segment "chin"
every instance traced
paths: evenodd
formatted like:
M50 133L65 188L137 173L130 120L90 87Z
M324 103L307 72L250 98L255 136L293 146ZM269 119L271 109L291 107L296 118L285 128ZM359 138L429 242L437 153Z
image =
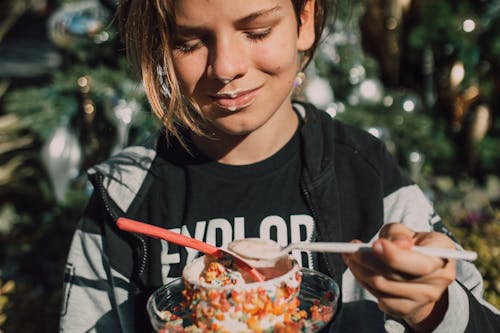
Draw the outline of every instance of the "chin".
M265 118L261 115L256 116L242 110L232 114L222 117L217 118L213 121L213 125L216 131L229 135L246 135L250 134L258 129L266 123L267 118Z
M217 132L223 134L221 135L240 136L246 136L252 133L260 127L260 126L225 126L218 125L216 128Z

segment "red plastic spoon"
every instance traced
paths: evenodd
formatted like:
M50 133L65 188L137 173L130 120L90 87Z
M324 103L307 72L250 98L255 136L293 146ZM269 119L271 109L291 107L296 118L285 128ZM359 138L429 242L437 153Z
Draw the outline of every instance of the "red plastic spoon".
M216 257L214 258L230 257L234 259L237 266L248 273L257 281L264 281L265 277L256 269L239 257L232 253L190 237L162 228L148 224L126 218L120 217L117 221L117 226L122 230L137 233L164 240L183 246L195 249L201 252Z

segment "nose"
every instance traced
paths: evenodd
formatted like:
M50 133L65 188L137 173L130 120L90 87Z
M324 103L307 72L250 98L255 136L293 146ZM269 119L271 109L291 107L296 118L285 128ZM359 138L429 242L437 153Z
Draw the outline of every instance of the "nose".
M244 55L245 53L242 46L236 41L229 38L224 38L214 42L212 49L209 55L209 62L207 72L209 78L218 80L224 84L226 84L233 80L243 76L247 70L246 60Z

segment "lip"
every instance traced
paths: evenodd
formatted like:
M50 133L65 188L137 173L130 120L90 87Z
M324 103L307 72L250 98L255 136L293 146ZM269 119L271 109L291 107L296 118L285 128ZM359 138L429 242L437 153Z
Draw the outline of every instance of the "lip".
M243 90L238 89L231 91L224 92L213 95L209 95L218 107L231 111L236 111L246 107L253 103L259 92L262 86L259 87L242 91Z

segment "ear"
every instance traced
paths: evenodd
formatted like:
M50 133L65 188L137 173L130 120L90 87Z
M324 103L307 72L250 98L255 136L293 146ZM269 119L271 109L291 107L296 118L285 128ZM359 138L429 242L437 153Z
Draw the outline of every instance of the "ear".
M298 35L297 46L298 51L302 51L303 52L309 50L312 46L315 40L315 27L314 23L315 13L315 0L306 0L304 7L300 15L301 25L299 29Z

